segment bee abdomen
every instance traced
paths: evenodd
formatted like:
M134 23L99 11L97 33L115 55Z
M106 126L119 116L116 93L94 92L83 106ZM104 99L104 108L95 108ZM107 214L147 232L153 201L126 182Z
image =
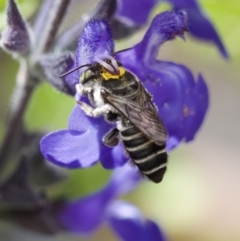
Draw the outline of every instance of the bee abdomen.
M155 144L153 140L151 140L144 135L137 127L133 126L121 132L121 137L128 153L133 162L137 165L141 173L148 177L152 181L157 183L161 182L165 172L167 168L167 154L165 149L165 145L160 146Z

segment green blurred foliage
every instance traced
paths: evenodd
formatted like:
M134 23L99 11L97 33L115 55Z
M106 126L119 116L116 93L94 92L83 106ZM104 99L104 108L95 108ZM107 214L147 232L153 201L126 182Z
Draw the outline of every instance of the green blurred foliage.
M70 114L71 110L75 104L75 100L73 98L61 93L45 82L40 85L36 90L31 101L27 112L25 118L26 123L29 131L36 131L42 129L48 131L56 129L62 129L67 127L68 117Z
M59 184L51 186L47 188L47 194L50 199L54 200L60 197L62 197L66 198L70 200L83 197L84 196L93 193L93 192L102 188L106 185L110 177L111 173L111 171L103 169L103 168L98 162L98 164L89 168L85 169L78 169L67 171L68 175L69 173L69 178Z
M223 0L200 0L201 3L204 10L210 17L219 33L222 38L225 45L230 54L231 62L235 60L240 61L240 46L239 42L240 32L240 0L231 0L227 1Z

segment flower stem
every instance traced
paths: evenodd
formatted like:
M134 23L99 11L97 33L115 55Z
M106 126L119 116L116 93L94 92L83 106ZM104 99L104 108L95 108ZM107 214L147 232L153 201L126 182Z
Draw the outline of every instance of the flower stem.
M45 27L42 31L42 35L38 45L36 48L35 53L36 57L37 56L50 50L58 29L62 21L71 0L55 0L52 5L48 17L46 21Z
M36 42L29 59L20 59L20 67L17 78L17 82L12 96L10 109L7 118L6 130L1 147L0 152L0 173L1 181L5 178L6 174L11 169L15 166L12 162L12 159L17 159L19 158L14 158L19 147L20 137L24 130L23 122L23 118L30 100L33 92L35 88L40 81L42 77L38 72L38 59L41 54L45 53L50 50L51 47L60 25L66 12L71 0L52 0L51 7L48 14L41 20L44 24L39 23L41 30L41 37Z
M25 60L21 60L20 67L17 78L17 83L15 87L11 101L11 106L7 118L6 130L1 147L0 152L0 177L4 173L5 169L8 165L6 165L8 162L10 154L11 156L16 151L14 147L18 144L15 143L19 141L18 135L20 135L23 127L22 123L24 114L28 105L30 99L37 83L38 83L34 77L30 76L27 69L27 65Z

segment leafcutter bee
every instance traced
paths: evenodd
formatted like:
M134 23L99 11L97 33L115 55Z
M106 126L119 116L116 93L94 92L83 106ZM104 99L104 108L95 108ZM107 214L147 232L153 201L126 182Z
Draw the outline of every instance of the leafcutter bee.
M87 93L92 106L80 101L77 102L81 108L88 116L97 117L103 114L107 121L116 122L116 127L110 130L102 139L104 144L110 147L116 146L121 139L128 154L132 161L139 169L142 174L157 184L162 181L165 172L167 168L167 156L166 149L167 131L163 122L160 117L156 108L152 101L152 95L146 90L141 82L135 75L125 68L110 55L109 58L98 62L92 65L87 65L81 66L63 75L65 75L81 67L87 67L87 70L83 71L80 77L80 82L76 87L78 93L82 95Z

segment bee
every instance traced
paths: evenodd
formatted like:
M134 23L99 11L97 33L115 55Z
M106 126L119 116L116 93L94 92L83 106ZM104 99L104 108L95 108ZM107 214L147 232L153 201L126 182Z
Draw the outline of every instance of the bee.
M167 162L166 141L168 136L166 128L158 113L158 112L152 100L152 96L144 87L140 80L135 75L125 68L110 55L111 59L102 60L92 65L86 65L78 67L72 71L82 67L89 67L80 75L80 82L76 87L78 93L82 95L87 94L92 106L82 101L76 101L86 115L96 117L103 115L107 121L116 123L116 127L110 130L102 139L104 144L110 147L118 145L120 139L123 143L126 151L132 161L139 169L141 174L156 183L161 182L167 167Z

